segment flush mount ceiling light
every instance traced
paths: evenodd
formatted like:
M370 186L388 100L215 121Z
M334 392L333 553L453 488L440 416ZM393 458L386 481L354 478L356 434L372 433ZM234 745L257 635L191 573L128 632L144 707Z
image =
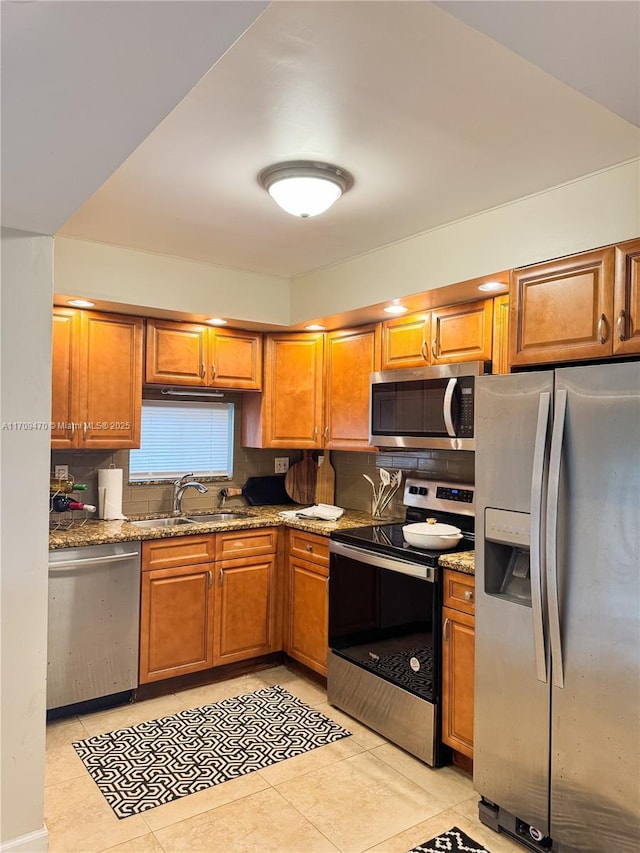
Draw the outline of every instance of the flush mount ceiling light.
M222 318L210 318L206 320L206 323L216 326L221 326L226 325L228 321Z
M326 163L311 161L292 161L276 164L265 168L258 176L259 183L267 191L280 207L290 214L303 218L313 217L327 210L341 195L349 190L354 183L353 178L346 170Z
M306 326L305 325L305 330L310 331L321 331L326 329L325 325L319 324L310 324Z

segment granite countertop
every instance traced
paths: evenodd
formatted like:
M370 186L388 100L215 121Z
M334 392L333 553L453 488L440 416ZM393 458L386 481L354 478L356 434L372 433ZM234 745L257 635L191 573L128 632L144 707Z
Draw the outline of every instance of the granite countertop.
M449 569L456 570L471 575L475 574L475 551L467 551L443 555L438 559L439 566Z
M319 521L301 518L283 518L278 512L293 509L290 505L241 507L231 506L211 512L230 511L244 513L242 518L179 525L174 527L142 528L130 524L127 520L105 521L90 519L83 523L79 521L67 530L63 527L49 532L49 550L128 541L156 539L276 526L284 526L329 537L331 531L370 525L374 522L367 512L347 509L338 521ZM129 520L141 520L149 518L168 517L169 512L150 515L131 516ZM181 514L187 517L191 514L187 511ZM201 510L190 513L201 515Z

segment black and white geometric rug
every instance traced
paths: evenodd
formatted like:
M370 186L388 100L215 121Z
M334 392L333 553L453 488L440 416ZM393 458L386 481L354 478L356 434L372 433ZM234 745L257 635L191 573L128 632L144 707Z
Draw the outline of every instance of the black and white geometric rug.
M458 828L454 826L448 831L412 849L409 853L442 853L442 851L449 851L465 853L490 853L482 844L476 842Z
M350 736L349 732L277 685L219 702L72 743L75 749L117 817L124 818L147 810Z

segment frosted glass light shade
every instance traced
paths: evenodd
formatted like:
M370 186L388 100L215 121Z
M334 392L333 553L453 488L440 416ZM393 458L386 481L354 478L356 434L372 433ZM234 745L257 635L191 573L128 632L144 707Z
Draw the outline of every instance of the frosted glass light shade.
M304 218L315 216L327 210L343 193L337 184L322 178L300 177L292 177L277 181L270 186L268 192L280 207L290 214Z
M280 207L292 215L304 218L313 217L325 211L345 192L353 185L353 177L344 170L329 164L306 161L295 161L271 166L261 172L257 179Z

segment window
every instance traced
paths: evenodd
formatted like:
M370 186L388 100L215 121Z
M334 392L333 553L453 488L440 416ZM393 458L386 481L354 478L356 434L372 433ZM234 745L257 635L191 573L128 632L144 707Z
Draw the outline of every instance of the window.
M205 401L186 401L142 400L141 449L130 450L130 479L138 480L174 479L188 472L200 477L232 477L233 465L234 404Z

